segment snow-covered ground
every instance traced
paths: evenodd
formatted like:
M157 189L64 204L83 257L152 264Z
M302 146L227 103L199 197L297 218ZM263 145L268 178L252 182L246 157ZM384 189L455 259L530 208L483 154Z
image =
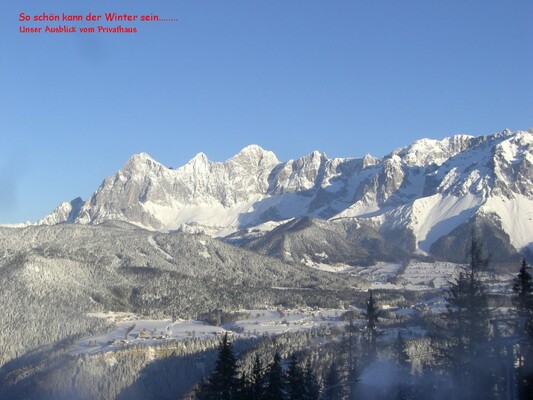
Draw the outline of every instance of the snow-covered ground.
M361 278L366 280L375 286L376 285L390 284L393 279L401 272L402 264L398 263L393 263L379 262L374 265L366 267L353 267L352 269L344 271L344 272Z
M424 290L439 289L447 286L448 282L456 276L459 266L456 264L443 262L427 263L410 263L404 269L402 263L395 263L379 262L372 266L352 266L344 265L332 266L325 264L315 264L312 268L333 272L346 273L364 279L370 283L370 289L412 290Z
M148 320L131 313L111 313L91 314L91 316L105 318L116 323L116 328L108 333L87 337L80 340L73 345L70 354L77 355L85 353L94 354L103 351L112 351L128 345L138 344L153 345L159 344L169 340L182 340L187 338L210 339L220 337L226 332L245 337L258 337L266 335L276 335L292 331L308 330L315 328L342 325L339 316L347 310L320 310L304 309L286 310L281 308L277 310L241 310L238 314L250 316L221 326L210 325L202 321L190 320Z
M454 280L461 269L461 265L447 262L416 262L410 263L404 268L401 263L395 263L379 262L372 266L350 266L345 264L333 265L315 263L311 261L307 265L313 268L326 271L349 274L360 278L370 283L369 289L410 290L423 290L444 289ZM497 275L492 275L487 273L482 275L488 286L490 291L497 292L501 292L507 290L511 281L514 276L509 274Z
M130 313L110 313L92 314L91 316L108 319L116 324L116 328L108 333L87 337L75 343L70 352L73 356L85 353L92 354L104 351L113 351L125 346L137 344L152 345L160 344L170 340L182 340L188 338L197 338L201 340L214 339L227 332L238 337L258 337L319 328L339 327L345 324L339 317L347 310L341 309L312 309L308 308L292 309L279 308L259 310L238 310L239 317L236 321L219 326L211 325L202 321L177 319L149 320ZM367 267L339 266L335 271L357 276L369 282L369 289L408 290L434 290L435 296L431 299L419 304L415 304L410 307L398 309L381 304L382 309L388 309L398 316L408 316L418 313L440 313L446 311L446 302L444 289L457 275L460 265L445 262L427 263L411 263L404 267L400 264L380 262L373 266ZM482 277L491 292L506 292L514 275L496 275L484 274ZM314 268L327 269L322 264Z

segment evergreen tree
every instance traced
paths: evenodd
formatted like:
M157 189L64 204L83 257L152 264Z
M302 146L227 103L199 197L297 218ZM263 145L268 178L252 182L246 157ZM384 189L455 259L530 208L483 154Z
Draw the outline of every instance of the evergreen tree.
M308 362L305 368L304 379L305 393L304 400L319 400L320 396L320 387L317 378L312 369L310 362Z
M527 399L533 392L533 279L531 275L528 271L529 267L523 258L520 270L513 283L513 303L516 309L516 313L520 320L519 324L522 331L518 333L525 335L525 339L520 342L518 358L518 364L516 370L517 388L520 399Z
M489 326L490 312L488 306L488 301L484 286L478 274L488 265L488 259L483 256L483 245L473 234L469 254L470 260L469 266L460 272L455 282L451 283L447 297L447 312L444 317L446 323L445 336L445 345L441 349L441 354L454 378L457 399L473 399L478 398L489 399L491 394L480 389L490 386L489 380L491 372L488 370L490 350L488 343L489 339Z
M265 398L272 400L281 400L285 399L285 388L283 372L281 365L281 357L277 351L275 354L273 363L270 366L267 372L266 377L266 383Z
M394 343L394 353L396 360L397 365L401 368L405 369L409 368L410 364L409 360L409 356L407 353L405 340L403 338L400 331L398 331L397 337Z
M353 314L350 315L349 324L345 328L347 339L346 343L348 347L348 387L350 394L355 393L355 383L357 380L357 358L356 360L357 347L356 349L358 334L358 328L354 323L354 319Z
M358 380L358 367L357 363L358 359L356 356L357 352L357 347L359 335L359 330L354 323L354 314L350 312L349 317L349 322L345 329L347 339L346 344L348 348L347 355L348 357L347 368L348 366L347 375L346 389L348 393L350 398L354 398L357 390L356 383Z
M513 301L518 316L523 319L523 325L526 331L529 335L533 336L532 322L533 318L533 279L531 275L528 271L529 267L523 258L520 270L513 283L513 290L514 294Z
M197 400L210 400L211 394L209 390L209 387L208 382L206 382L203 378L198 385L198 386L195 392L194 398Z
M203 398L207 398L225 400L235 400L238 384L238 380L236 377L237 368L236 367L236 361L231 344L226 333L222 339L220 344L218 356L214 369L202 391L203 395L208 396Z
M350 400L356 398L356 394L358 389L357 386L357 382L359 381L357 368L353 367L348 369L347 380L346 385L347 383L347 389L349 396Z
M265 372L260 358L258 354L256 354L249 381L250 387L249 391L251 400L259 400L264 397L265 387Z
M377 338L379 334L377 329L377 325L380 314L379 308L374 299L372 291L370 289L369 294L369 298L366 302L366 311L364 314L367 321L365 329L365 341L366 359L367 363L368 363L375 359L377 355Z
M289 366L287 370L286 377L288 400L304 400L305 398L304 373L298 363L297 356L293 353L291 357Z
M325 379L324 384L324 388L322 396L322 400L337 400L342 399L343 395L343 387L337 364L333 362L330 367L329 371Z
M246 373L242 372L239 378L235 380L235 385L233 396L233 400L253 400L250 396L251 386L247 378Z

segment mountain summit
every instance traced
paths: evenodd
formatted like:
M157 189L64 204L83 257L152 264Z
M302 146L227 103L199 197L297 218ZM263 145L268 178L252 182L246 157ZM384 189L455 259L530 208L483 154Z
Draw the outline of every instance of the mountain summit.
M270 223L271 228L291 219L308 217L332 221L360 221L401 243L402 247L411 252L441 254L457 235L458 229L469 224L489 224L494 235L518 251L533 249L533 131L506 132L478 137L459 135L441 140L421 139L380 159L368 155L362 158L330 158L317 151L296 160L280 162L274 154L256 145L246 147L233 157L223 162L212 162L201 152L181 168L173 169L167 168L144 153L133 155L124 166L112 176L108 177L86 202L65 203L38 223L45 224L69 223L100 224L107 221L124 221L147 229L163 231L178 229L200 231L216 236L224 236L245 230L260 231Z

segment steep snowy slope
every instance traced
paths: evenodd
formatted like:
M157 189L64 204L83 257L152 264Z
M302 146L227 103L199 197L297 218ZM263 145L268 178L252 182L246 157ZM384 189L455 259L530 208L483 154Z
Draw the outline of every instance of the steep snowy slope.
M276 257L290 264L303 264L313 266L323 264L334 265L338 264L357 265L373 265L377 260L392 261L400 259L405 255L405 251L392 243L386 242L376 229L364 221L357 221L353 219L344 219L333 221L327 221L305 217L300 219L294 219L274 229L263 236L247 242L244 247L264 254Z
M404 228L412 233L416 239L417 247L428 252L432 244L438 239L470 220L475 215L479 214L486 218L493 219L495 224L509 235L511 244L519 251L533 244L533 228L531 217L533 210L533 134L529 132L520 132L513 134L505 130L502 134L471 139L471 147L451 157L432 173L428 173L425 181L424 196L402 207L397 208L387 213L384 218L384 228Z
M533 131L506 132L478 137L459 135L439 140L421 139L380 159L368 156L358 159L329 159L322 153L314 152L297 160L280 162L273 153L254 145L247 147L232 158L223 162L210 162L202 152L184 166L177 169L167 168L143 153L132 157L116 174L105 179L101 186L79 209L66 203L40 222L46 224L69 222L81 224L98 224L108 221L123 221L152 230L166 231L178 229L221 237L272 222L272 226L293 218L311 217L325 220L352 219L367 220L388 240L392 238L410 252L428 252L436 241L481 213L487 218L495 219L496 226L508 235L511 244L519 251L533 246L533 233L531 215L533 211Z

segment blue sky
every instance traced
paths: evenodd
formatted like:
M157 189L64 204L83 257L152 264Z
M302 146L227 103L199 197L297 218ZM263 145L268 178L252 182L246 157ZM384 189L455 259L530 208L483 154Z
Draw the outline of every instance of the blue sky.
M533 2L528 0L499 1L487 0L472 1L246 0L5 0L0 3L0 224L40 219L62 201L80 196L86 200L104 179L122 166L132 154L144 151L167 166L181 166L201 150L213 161L225 160L252 142L275 152L280 160L294 159L319 149L331 157L358 157L368 153L380 156L422 137L442 138L459 132L475 135L533 127L533 84ZM23 24L17 20L20 13L35 14L45 12L78 14L112 12L136 14L157 14L165 18L178 18L178 22L122 23L139 29L138 34L19 34L19 26L45 26L35 22ZM101 23L112 27L118 23Z

